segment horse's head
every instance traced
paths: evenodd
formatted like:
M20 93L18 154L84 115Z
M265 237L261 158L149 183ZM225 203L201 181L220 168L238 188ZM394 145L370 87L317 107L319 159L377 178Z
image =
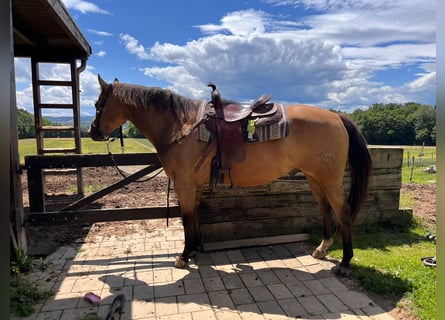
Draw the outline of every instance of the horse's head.
M98 80L101 88L101 92L95 104L96 112L95 118L90 126L89 133L91 138L95 141L102 141L107 140L109 135L117 128L123 124L126 120L123 115L122 108L119 103L113 95L113 85L119 81L116 78L113 84L108 84L98 75Z

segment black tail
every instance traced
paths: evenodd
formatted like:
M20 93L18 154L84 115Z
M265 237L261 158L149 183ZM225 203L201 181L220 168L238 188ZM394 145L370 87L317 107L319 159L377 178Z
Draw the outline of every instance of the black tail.
M355 222L358 214L366 198L370 176L372 168L372 161L371 156L367 147L367 142L353 122L345 115L341 114L339 115L349 135L349 145L348 158L351 176L351 187L348 202L350 204L352 221Z

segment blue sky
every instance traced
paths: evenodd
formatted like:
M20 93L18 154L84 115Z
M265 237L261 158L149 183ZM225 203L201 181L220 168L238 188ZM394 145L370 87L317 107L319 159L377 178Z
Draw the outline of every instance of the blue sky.
M310 104L325 108L332 108L350 112L357 108L366 108L375 103L403 103L411 101L436 105L436 0L311 0L203 1L165 0L161 1L129 0L62 0L93 49L87 68L81 75L81 114L94 114L94 103L98 95L97 73L109 82L117 78L122 82L167 88L190 98L209 99L210 89L206 86L209 81L215 82L224 97L244 102L250 101L264 93L269 93L276 102ZM30 68L28 59L16 59L17 106L32 112L32 93L30 85ZM42 72L53 78L59 78L66 74L66 67L58 65L47 65ZM61 102L64 88L47 88L44 93L47 102Z

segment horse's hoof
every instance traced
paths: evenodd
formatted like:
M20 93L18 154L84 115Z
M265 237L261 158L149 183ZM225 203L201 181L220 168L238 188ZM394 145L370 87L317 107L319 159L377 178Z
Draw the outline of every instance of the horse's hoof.
M312 257L318 259L324 259L326 257L327 253L326 251L321 251L317 249L315 249L312 254Z
M334 274L340 277L349 277L352 272L352 268L343 266L340 264L333 268L333 270Z
M181 257L177 257L174 264L174 267L182 269L187 265L187 261L186 263Z

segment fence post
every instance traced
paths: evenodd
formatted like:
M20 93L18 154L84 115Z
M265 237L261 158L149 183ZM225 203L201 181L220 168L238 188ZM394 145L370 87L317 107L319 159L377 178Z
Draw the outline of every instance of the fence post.
M415 156L412 156L412 163L411 168L409 181L412 182L413 173L415 160Z

